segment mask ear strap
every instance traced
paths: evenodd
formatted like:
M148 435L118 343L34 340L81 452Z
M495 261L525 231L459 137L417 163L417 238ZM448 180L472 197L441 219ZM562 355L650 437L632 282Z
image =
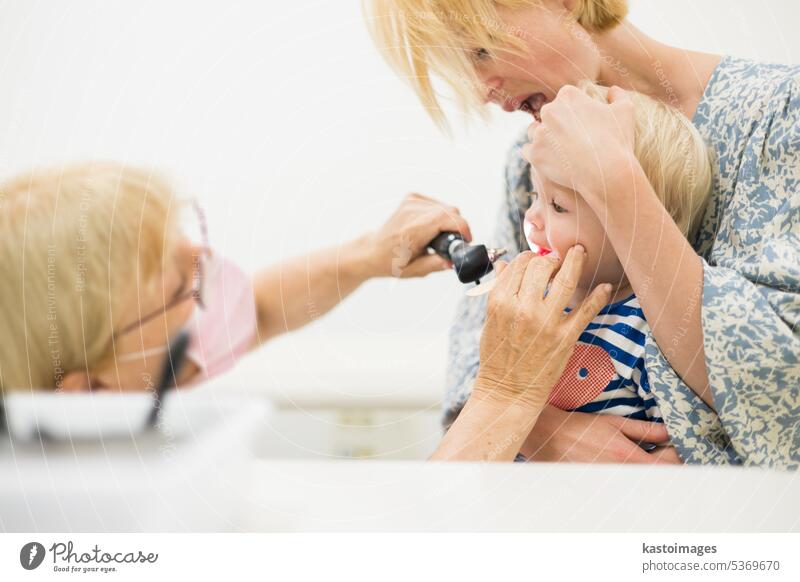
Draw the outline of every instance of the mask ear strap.
M134 352L122 355L116 358L117 362L124 362L131 361L145 357L162 354L168 351L168 346L160 346L139 352Z

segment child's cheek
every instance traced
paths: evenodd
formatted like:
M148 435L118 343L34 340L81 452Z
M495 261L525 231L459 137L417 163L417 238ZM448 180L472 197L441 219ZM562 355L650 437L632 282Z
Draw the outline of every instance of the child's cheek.
M583 289L590 289L599 284L598 276L600 276L597 252L592 250L587 250L587 255L583 270L579 284L579 287Z
M587 244L580 239L577 227L572 220L568 220L560 219L555 221L556 223L555 228L551 229L549 240L551 244L551 249L559 258L563 259L567 254L570 248L576 244L581 243L588 250Z
M551 242L553 246L551 250L556 253L559 258L563 259L567 254L570 248L577 244L582 244L586 252L586 258L578 285L582 288L588 288L595 276L598 264L599 257L596 248L587 240L583 239L576 233L567 234L563 232L551 238Z

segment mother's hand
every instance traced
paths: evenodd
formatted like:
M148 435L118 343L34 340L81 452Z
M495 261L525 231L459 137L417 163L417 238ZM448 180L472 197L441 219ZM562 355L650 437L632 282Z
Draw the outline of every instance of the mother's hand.
M562 186L579 192L594 210L599 211L608 201L604 198L615 195L614 188L607 188L608 180L619 176L638 164L633 152L635 119L633 102L627 92L615 86L608 90L608 103L596 100L577 87L565 86L558 93L556 99L541 108L541 122L532 123L528 132L530 143L523 147L523 155L530 163L535 172Z
M623 418L615 416L564 411L549 405L542 412L536 424L521 448L520 453L530 460L541 462L622 463L668 463L677 464L681 462L673 446L660 446L650 452L643 450L637 443L661 444L669 440L665 424Z

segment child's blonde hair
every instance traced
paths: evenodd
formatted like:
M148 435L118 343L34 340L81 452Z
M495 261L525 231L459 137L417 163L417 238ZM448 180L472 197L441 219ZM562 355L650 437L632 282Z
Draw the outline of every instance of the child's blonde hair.
M165 181L144 170L103 162L39 171L20 176L0 185L0 384L1 391L58 387L64 374L77 370L92 370L106 363L113 354L111 338L126 317L125 310L141 288L145 294L155 292L155 276L162 272L164 259L172 248L178 231L172 191Z
M447 127L432 81L433 76L441 77L452 89L463 110L476 109L482 105L483 87L476 73L473 51L479 47L492 53L507 52L517 55L525 55L526 45L520 37L525 31L513 29L505 25L498 15L498 8L521 9L541 5L541 0L362 0L368 25L373 37L391 66L403 77L409 81L432 118L443 128ZM612 28L624 19L628 11L627 0L576 0L572 16L578 24L588 31L602 31Z
M712 186L712 154L698 131L687 117L674 107L642 94L630 91L634 105L635 125L635 138L634 153L656 194L685 237L691 241L699 228ZM580 87L590 96L602 102L607 102L607 88L585 81Z

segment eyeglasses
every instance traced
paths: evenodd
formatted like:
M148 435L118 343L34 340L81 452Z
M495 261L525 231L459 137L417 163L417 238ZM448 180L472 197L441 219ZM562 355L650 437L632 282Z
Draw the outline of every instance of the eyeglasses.
M126 326L114 336L118 337L137 329L146 323L164 314L169 310L189 299L194 299L200 308L205 308L206 304L205 282L208 270L206 264L211 253L208 241L207 223L204 212L197 202L193 200L192 205L199 229L200 246L194 245L192 257L193 267L192 288L176 296L160 308L142 317L138 321ZM177 385L177 379L185 361L190 339L188 331L183 327L167 345L134 353L118 356L116 361L126 361L166 352L167 356L164 361L158 383L153 390L153 404L147 416L146 426L152 428L157 424L162 406L163 395L170 389Z
M116 333L114 337L119 337L128 333L161 316L171 309L190 299L194 299L201 308L205 308L205 276L207 272L206 264L211 253L208 238L207 224L205 214L196 200L192 200L191 206L197 219L201 245L193 247L192 259L193 265L192 285L190 289L174 297L161 307L142 317L138 320L124 327ZM167 350L157 347L152 353L159 353ZM150 355L148 350L133 355Z

